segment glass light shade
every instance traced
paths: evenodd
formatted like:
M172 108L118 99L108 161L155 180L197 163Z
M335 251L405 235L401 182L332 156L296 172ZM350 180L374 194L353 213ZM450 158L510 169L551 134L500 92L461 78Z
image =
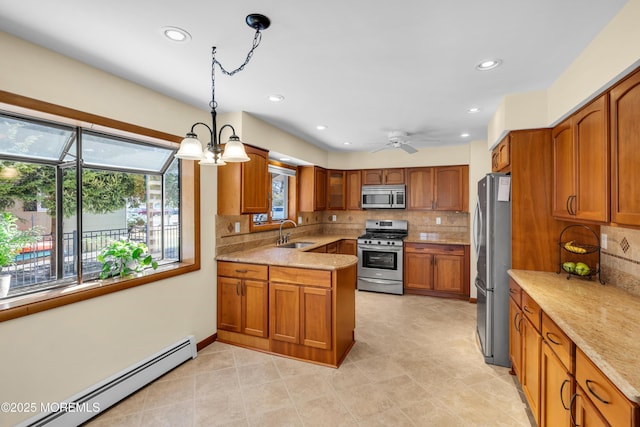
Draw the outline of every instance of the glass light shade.
M199 162L200 165L205 166L221 166L226 164L222 159L218 158L216 162L214 153L209 150L210 149L205 149L203 153L204 153L204 159Z
M191 135L187 135L182 141L179 149L175 156L177 158L185 160L201 160L203 157L203 151L201 142L195 136Z
M250 160L245 151L243 144L237 136L232 135L227 143L226 143L224 151L221 158L226 162L245 162Z

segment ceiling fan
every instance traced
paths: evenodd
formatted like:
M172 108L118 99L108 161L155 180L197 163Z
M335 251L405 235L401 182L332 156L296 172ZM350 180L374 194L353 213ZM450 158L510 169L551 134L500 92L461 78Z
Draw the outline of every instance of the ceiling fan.
M421 142L422 141L432 141L422 138L416 134L410 134L406 132L402 131L389 131L388 134L388 142L384 145L373 150L369 153L374 153L380 151L388 149L400 149L410 154L416 153L417 149L410 144L415 137L419 138Z

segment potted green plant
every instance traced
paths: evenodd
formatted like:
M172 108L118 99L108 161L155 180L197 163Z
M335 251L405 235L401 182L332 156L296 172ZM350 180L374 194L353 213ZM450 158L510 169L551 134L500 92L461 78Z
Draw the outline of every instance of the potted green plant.
M158 264L148 252L148 248L146 244L142 242L133 242L123 237L122 239L114 241L102 250L97 259L102 265L99 278L104 279L111 277L121 277L141 272L148 267L157 268Z
M35 227L28 230L20 230L17 225L18 217L11 213L7 212L3 212L0 216L0 298L6 297L10 287L11 274L2 273L3 268L15 264L15 256L19 253L26 247L37 242L39 238L38 231Z

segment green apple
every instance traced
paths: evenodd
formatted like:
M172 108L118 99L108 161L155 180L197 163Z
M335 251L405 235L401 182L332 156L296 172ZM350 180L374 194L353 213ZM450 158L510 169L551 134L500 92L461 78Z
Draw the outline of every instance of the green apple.
M562 266L564 270L570 273L574 273L575 272L576 264L573 262L564 262Z
M575 273L576 273L582 276L585 276L590 274L590 268L585 264L581 262L577 262L575 266Z

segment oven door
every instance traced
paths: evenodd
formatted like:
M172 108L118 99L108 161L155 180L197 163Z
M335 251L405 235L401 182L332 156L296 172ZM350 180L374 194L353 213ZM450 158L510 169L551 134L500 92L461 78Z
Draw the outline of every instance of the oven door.
M380 245L358 244L358 277L386 280L390 280L403 281L403 248L398 246L394 247Z

